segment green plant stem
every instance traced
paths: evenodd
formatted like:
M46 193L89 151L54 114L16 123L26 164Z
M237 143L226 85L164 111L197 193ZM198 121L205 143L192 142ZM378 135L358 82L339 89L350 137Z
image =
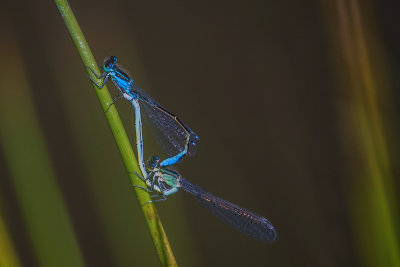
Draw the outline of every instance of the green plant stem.
M132 184L136 185L145 186L144 182L136 176L133 172L141 173L133 150L117 111L114 104L109 109L109 105L113 102L106 85L100 90L96 85L92 84L96 93L120 152L126 169ZM162 266L177 266L175 259L157 212L153 204L143 205L150 200L149 194L143 190L135 188L135 191L150 232L154 244ZM85 66L91 67L95 72L100 73L96 63L82 32L70 7L66 0L54 0L55 3L63 19L73 41ZM92 74L88 72L90 76Z
M0 267L20 267L21 265L16 253L14 245L11 239L2 215L1 213L0 216Z
M7 52L2 58L3 63L0 67L0 73L8 73L0 78L1 87L7 90L0 90L0 99L7 99L0 107L0 141L5 162L9 171L10 180L19 209L13 211L21 214L26 231L28 244L32 248L37 266L48 267L67 267L71 266L78 267L84 267L85 263L66 206L53 169L53 164L46 145L46 140L42 131L33 101L32 92L27 80L23 62L16 36L11 30L5 37L0 49ZM4 261L6 256L1 254L8 252L0 246L0 262Z

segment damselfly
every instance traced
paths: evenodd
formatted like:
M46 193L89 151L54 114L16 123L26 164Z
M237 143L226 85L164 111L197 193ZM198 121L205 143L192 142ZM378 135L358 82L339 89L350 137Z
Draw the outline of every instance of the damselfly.
M149 96L141 89L137 86L131 77L122 70L115 56L110 56L105 61L103 67L104 71L101 75L97 75L90 67L88 67L98 79L104 78L103 82L99 84L91 77L92 82L101 89L110 78L120 92L123 98L127 99L133 105L135 112L136 140L139 164L143 175L147 176L145 165L143 158L143 141L142 134L141 111L140 107L143 108L146 120L152 128L152 132L156 139L171 158L166 159L165 165L170 165L180 161L183 156L195 154L196 148L199 142L199 137L175 115L164 108ZM189 146L186 148L187 141L189 138Z
M168 196L177 192L180 187L187 192L195 196L198 202L206 208L219 219L231 226L243 234L263 242L271 243L276 240L277 233L275 229L267 219L257 214L247 210L239 206L220 198L183 178L179 173L175 171L162 166L159 157L153 156L148 165L150 171L147 178L140 177L143 179L150 182L150 187L149 189L138 186L135 186L150 192L158 191L160 193L152 196L153 201L164 201Z

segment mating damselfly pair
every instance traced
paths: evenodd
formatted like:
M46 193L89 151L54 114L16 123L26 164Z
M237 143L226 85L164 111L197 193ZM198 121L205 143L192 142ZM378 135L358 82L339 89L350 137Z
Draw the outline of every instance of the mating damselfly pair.
M194 155L200 140L198 136L175 115L164 108L138 87L130 76L123 71L117 61L117 57L111 56L106 59L103 66L104 72L98 76L92 69L88 67L97 79L103 79L103 82L99 84L91 76L90 78L97 87L101 88L111 79L114 84L118 89L122 97L129 101L134 106L136 134L136 143L139 165L143 176L136 174L147 183L148 188L140 187L140 188L149 192L158 192L158 195L154 196L152 201L163 201L170 195L175 193L181 188L195 196L198 201L219 219L231 226L243 234L263 242L273 242L276 238L276 231L270 222L265 218L227 201L220 198L208 192L185 179L177 172L167 167L180 161L185 156L190 156ZM170 157L162 161L158 156L153 156L146 165L143 157L142 114L152 129L152 133L168 155Z

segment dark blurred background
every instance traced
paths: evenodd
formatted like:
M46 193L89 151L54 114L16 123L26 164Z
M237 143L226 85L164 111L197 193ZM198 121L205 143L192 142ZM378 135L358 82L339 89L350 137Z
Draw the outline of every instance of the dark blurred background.
M400 49L398 20L400 11L398 1L276 1L70 1L71 6L99 65L107 55L115 55L143 89L170 111L176 114L200 136L201 142L196 157L186 159L177 167L183 176L213 193L268 218L279 232L274 244L263 244L243 236L219 221L183 191L156 205L179 266L400 266L398 204L399 180L399 97ZM159 266L157 256L114 140L82 63L53 1L3 1L1 5L0 140L0 266ZM120 100L116 105L133 144L135 139L133 111L128 102ZM146 158L161 151L146 128L144 137ZM110 83L109 88L113 96L117 96L117 89Z

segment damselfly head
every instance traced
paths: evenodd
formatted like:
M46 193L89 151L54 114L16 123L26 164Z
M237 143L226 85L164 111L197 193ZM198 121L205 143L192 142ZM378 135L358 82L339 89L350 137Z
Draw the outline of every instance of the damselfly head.
M104 65L104 70L107 71L111 71L113 70L115 65L117 61L117 57L113 56L111 56L105 60Z
M148 165L147 163L149 169L152 170L156 168L157 166L158 168L158 164L160 160L161 159L157 156L154 156L148 161Z

